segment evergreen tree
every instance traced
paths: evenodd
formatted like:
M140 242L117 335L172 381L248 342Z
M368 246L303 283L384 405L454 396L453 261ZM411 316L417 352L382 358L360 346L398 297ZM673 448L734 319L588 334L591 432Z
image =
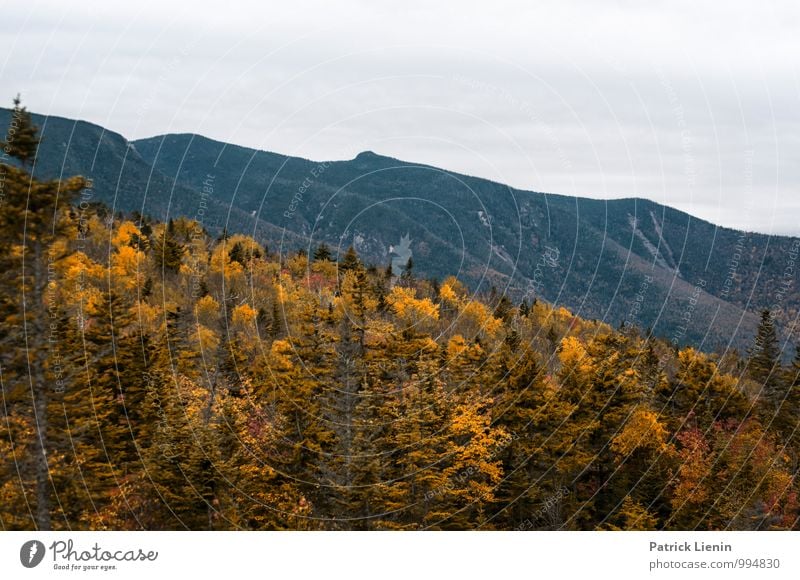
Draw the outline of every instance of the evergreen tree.
M339 265L340 274L343 274L349 271L356 271L362 267L361 263L353 246L349 246L344 256Z
M31 116L27 109L21 105L21 99L18 94L13 100L13 107L10 122L5 140L0 142L0 148L7 154L19 160L24 168L30 167L35 159L39 143L38 128L34 124Z
M769 310L762 310L754 345L749 351L750 357L748 368L751 377L759 383L762 387L759 398L770 412L774 413L779 406L784 396L779 368L780 351L773 318Z
M499 529L517 529L538 512L542 502L556 495L562 483L555 468L559 458L567 449L567 443L561 433L569 408L557 399L555 390L546 382L546 370L540 363L536 354L528 350L521 353L511 344L502 348L502 358L495 379L499 392L493 411L495 424L504 428L509 434L508 442L494 451L496 456L502 460L504 477L497 493L497 501L490 522ZM532 526L546 528L557 523L540 517Z
M573 446L563 463L567 475L572 478L575 493L570 495L571 508L578 508L570 517L570 524L583 526L592 521L601 521L611 515L617 504L627 492L622 479L615 476L613 450L610 444L622 426L631 419L635 410L646 398L646 391L631 363L634 353L628 339L617 334L596 337L585 347L573 338L564 339L560 354L562 361L561 379L564 402L573 406L566 429L572 433ZM603 489L604 493L595 493L599 489Z
M240 242L236 242L229 251L228 256L230 262L236 262L244 266L247 262L242 244Z
M504 293L500 298L494 311L494 316L502 320L506 323L508 323L512 314L513 308L512 304L508 297Z
M54 362L50 339L52 333L51 320L58 317L59 306L47 291L48 285L56 282L52 277L53 263L64 259L69 252L60 242L70 229L69 204L87 184L79 177L58 181L39 181L26 171L35 157L38 144L37 129L17 97L12 118L4 144L5 151L22 163L22 168L0 163L5 196L0 207L0 314L2 318L0 333L0 365L4 370L5 392L27 393L11 411L20 424L28 424L36 433L26 453L34 459L26 476L35 481L36 490L33 509L36 527L41 530L51 529L52 488L48 460L51 450L50 417L52 386L48 378Z
M330 249L328 245L324 243L320 243L315 250L313 256L314 261L332 261L332 254Z
M783 373L782 380L786 393L785 399L779 403L779 408L772 420L770 427L777 433L779 440L790 445L796 455L800 458L800 345L796 345L794 358Z
M56 458L50 470L59 496L53 518L67 529L76 524L95 529L108 527L110 517L111 499L137 456L132 446L132 439L124 417L121 385L116 370L117 360L122 365L133 364L135 359L122 358L133 354L123 348L117 351L111 325L105 322L110 301L104 301L87 323L85 332L65 324L63 345L69 349L69 357L73 371L64 393L58 397L57 412L52 414L52 443L57 452L51 454L51 461ZM137 422L137 430L145 426Z
M174 220L170 219L166 227L153 245L155 254L156 262L162 272L177 273L181 265L183 256L186 250L184 245L178 241Z

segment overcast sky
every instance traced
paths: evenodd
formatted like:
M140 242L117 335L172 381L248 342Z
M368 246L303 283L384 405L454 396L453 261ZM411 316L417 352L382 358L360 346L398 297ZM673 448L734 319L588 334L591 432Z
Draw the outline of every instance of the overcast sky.
M489 178L527 189L602 198L645 197L679 208L719 224L770 233L800 234L800 12L797 2L675 1L669 3L641 1L359 1L206 2L130 1L34 2L0 1L0 85L5 107L19 91L31 111L89 120L133 138L173 132L191 132L242 145L320 160L348 159L365 150Z

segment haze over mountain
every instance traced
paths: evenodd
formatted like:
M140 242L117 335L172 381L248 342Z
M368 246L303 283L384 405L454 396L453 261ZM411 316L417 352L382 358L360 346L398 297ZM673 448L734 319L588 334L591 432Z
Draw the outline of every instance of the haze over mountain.
M318 162L226 144L195 135L167 135L129 142L122 136L87 122L33 115L43 134L34 174L49 178L79 174L93 179L92 199L124 212L136 211L161 219L182 216L199 219L210 232L246 232L267 244L271 252L285 253L327 242L341 254L352 244L366 262L382 266L397 265L398 246L411 253L415 275L443 278L451 274L469 282L475 291L489 292L492 286L516 300L539 298L564 306L579 316L645 327L680 344L692 344L706 350L746 346L752 341L759 308L772 308L781 326L788 327L795 320L800 300L795 286L799 239L741 232L715 225L643 198L606 201L518 190L498 183L366 152L348 161ZM5 131L11 111L0 109L0 130Z

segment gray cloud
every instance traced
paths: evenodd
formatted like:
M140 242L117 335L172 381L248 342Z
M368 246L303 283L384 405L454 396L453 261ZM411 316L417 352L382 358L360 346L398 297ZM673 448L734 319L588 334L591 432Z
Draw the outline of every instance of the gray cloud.
M494 179L527 189L604 198L642 196L677 207L720 224L766 232L799 234L800 118L798 71L800 12L791 2L730 2L722 10L713 2L677 2L665 7L649 2L454 2L290 2L276 7L254 2L95 2L63 3L52 1L5 6L0 32L6 56L0 65L0 80L9 98L21 90L29 107L37 112L88 119L135 138L168 132L195 132L235 143L318 159L346 159L365 149Z

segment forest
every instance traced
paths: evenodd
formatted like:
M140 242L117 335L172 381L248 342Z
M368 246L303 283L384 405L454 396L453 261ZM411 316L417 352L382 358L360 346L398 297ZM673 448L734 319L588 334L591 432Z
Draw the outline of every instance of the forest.
M39 138L30 116L17 100L0 164L0 530L767 530L800 528L800 434L800 348L784 356L774 313L764 311L750 350L709 353L677 345L644 329L586 320L542 299L513 303L500 289L478 294L453 276L440 281L416 276L411 260L401 269L363 263L354 250L320 245L286 253L242 234L211 236L198 216L158 222L138 213L120 213L92 200L92 183L78 176L45 182L32 176Z

